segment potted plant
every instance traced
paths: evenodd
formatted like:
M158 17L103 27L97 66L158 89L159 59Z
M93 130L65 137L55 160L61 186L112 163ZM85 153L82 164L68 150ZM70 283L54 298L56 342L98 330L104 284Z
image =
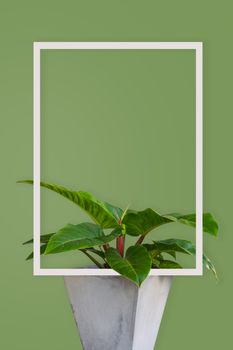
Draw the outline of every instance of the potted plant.
M62 186L41 182L41 186L57 193L73 202L85 211L94 222L87 222L67 225L56 232L47 234L41 235L41 254L54 254L74 250L78 250L90 258L91 262L101 269L111 268L117 272L119 276L66 276L65 280L74 315L77 322L82 343L85 350L140 350L144 349L149 350L153 349L169 291L171 283L171 276L148 276L151 269L183 268L177 261L177 253L195 255L195 246L188 240L173 238L162 240L154 240L149 243L144 243L144 239L153 230L162 225L176 222L193 227L197 224L195 214L184 215L175 213L162 215L150 208L140 211L132 210L128 208L124 210L120 208L99 200L87 192L70 190ZM211 213L203 213L203 231L215 236L218 232L218 226ZM217 276L215 267L207 256L203 254L203 265ZM134 244L125 249L127 236L135 236ZM24 180L19 183L33 184L33 180ZM33 252L26 259L33 259ZM23 244L33 243L32 239ZM115 240L115 247L111 246ZM167 259L166 255L172 257Z

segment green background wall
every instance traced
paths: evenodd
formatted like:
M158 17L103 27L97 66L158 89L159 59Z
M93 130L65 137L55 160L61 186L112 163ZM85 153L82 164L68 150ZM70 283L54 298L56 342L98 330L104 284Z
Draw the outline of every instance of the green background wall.
M220 235L217 240L205 236L205 249L209 256L213 257L221 279L217 285L210 273L206 273L203 277L179 277L175 278L157 341L157 350L169 349L224 348L229 346L231 339L231 318L230 307L232 291L230 260L232 238L231 229L231 189L232 167L230 163L231 148L232 112L230 95L232 86L231 14L233 9L230 1L119 1L21 1L0 1L0 27L1 47L0 51L1 169L1 264L0 321L1 334L0 346L5 349L82 349L80 344L61 277L32 277L32 265L24 261L26 251L20 244L32 233L32 190L15 184L18 178L32 178L32 41L204 41L204 207L215 214L220 224ZM138 209L151 206L162 211L178 210L189 211L194 208L193 151L193 58L191 54L154 55L115 57L106 60L106 55L95 56L99 63L93 63L91 56L70 56L56 53L43 55L43 68L44 84L42 113L42 175L47 179L92 191L101 198L126 206L129 201ZM43 192L42 203L42 224L45 230L50 230L56 225L61 224L81 218L80 213L63 201ZM119 163L114 162L111 157L106 161L98 157L101 152L110 157L112 151L104 149L104 143L108 144L114 141L113 150L119 152ZM89 127L90 140L82 153L79 146L85 141L84 132ZM145 76L149 85L146 93L139 90ZM155 159L162 142L163 157L168 157L169 163L165 162L161 156ZM136 119L136 135L127 136ZM135 153L140 157L138 175L132 176L138 162ZM176 158L176 152L181 152L186 159L182 162ZM44 265L59 264L61 260L47 260ZM81 129L80 137L76 139L75 128L78 124ZM108 81L111 68L115 66L115 76ZM171 146L174 135L171 130L176 126L175 146ZM122 85L120 78L127 75L129 82ZM145 144L136 140L141 130ZM73 142L69 141L68 132L74 140L75 148L71 153ZM65 155L70 151L71 169ZM98 124L93 127L95 112L98 117ZM112 79L115 83L110 89L106 88ZM84 69L75 70L77 61ZM155 131L158 124L162 126L162 132ZM108 172L102 171L107 162ZM104 134L103 129L106 124L108 133ZM87 90L92 103L85 101L88 97ZM98 147L93 150L93 139ZM71 261L74 265L76 261L72 254ZM136 99L138 108L132 107ZM155 70L162 62L163 68ZM81 84L76 85L76 75ZM104 68L109 74L100 73ZM170 76L172 83L166 86ZM178 107L183 99L182 110ZM147 149L146 159L142 152ZM59 143L64 138L68 143ZM101 140L98 144L97 131ZM103 101L109 102L103 108ZM172 172L165 176L165 170ZM166 136L170 143L164 142ZM70 90L64 89L67 84Z

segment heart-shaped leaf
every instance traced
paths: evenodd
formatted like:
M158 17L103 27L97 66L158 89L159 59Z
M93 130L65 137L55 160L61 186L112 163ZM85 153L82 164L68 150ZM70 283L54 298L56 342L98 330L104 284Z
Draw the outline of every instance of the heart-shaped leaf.
M136 246L132 246L127 249L125 257L122 257L119 253L115 248L110 248L106 251L105 256L106 254L106 259L111 268L135 283L136 285L140 286L149 273L151 268L152 260L145 247L137 245Z
M92 219L103 228L113 228L117 227L119 219L120 219L122 214L123 214L123 210L110 204L106 202L102 202L97 199L92 195L90 193L81 191L77 192L58 185L41 182L40 184L41 186L59 194L64 197L76 204L92 217ZM32 180L24 180L22 181L18 181L18 183L34 184Z
M104 235L102 228L98 225L91 223L83 223L76 225L68 224L51 237L46 247L45 254L57 253L62 252L79 249L83 249L90 248L96 246L100 246L109 242L121 235L121 230L117 228L108 235Z

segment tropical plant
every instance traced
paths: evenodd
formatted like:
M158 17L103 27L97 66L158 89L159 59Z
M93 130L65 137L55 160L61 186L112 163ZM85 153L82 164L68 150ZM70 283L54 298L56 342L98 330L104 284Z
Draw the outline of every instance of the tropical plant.
M74 250L79 250L91 259L93 263L102 269L107 268L112 268L120 274L140 286L149 273L151 268L158 269L182 268L180 264L176 261L177 253L181 253L191 255L195 255L195 247L190 241L181 239L175 239L155 240L150 243L143 243L146 236L153 230L162 225L175 222L187 225L192 227L196 227L196 218L195 214L184 215L175 213L162 215L152 209L148 208L142 211L138 211L129 209L123 210L106 202L101 201L97 199L91 194L87 192L70 190L64 187L52 184L41 182L41 186L57 193L71 201L80 207L90 216L94 223L87 222L76 224L69 224L57 231L52 233L41 235L41 254L52 254ZM217 237L218 230L218 226L211 213L203 213L203 231ZM216 277L216 271L214 266L207 256L203 254L203 266L212 271ZM125 251L125 240L127 235L136 237L136 242ZM17 181L20 183L33 184L32 180ZM116 239L116 248L112 247L109 243ZM106 229L113 229L110 233L103 232ZM28 260L34 257L32 252L27 258ZM33 243L32 239L23 244ZM172 260L165 257L168 254Z

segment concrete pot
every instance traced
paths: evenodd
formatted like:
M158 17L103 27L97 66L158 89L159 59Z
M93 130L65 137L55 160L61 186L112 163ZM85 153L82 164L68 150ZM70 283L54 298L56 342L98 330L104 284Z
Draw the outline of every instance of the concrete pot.
M139 289L131 282L120 276L71 276L69 277L64 277L71 305L78 329L84 350L153 350L172 280L172 276L149 276L143 283Z

